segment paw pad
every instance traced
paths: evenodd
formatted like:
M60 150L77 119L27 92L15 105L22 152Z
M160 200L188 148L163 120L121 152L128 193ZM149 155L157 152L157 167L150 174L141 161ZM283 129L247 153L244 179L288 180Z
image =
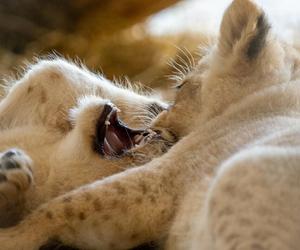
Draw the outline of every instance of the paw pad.
M21 151L16 149L12 149L3 153L0 157L0 193L5 194L6 186L14 185L17 190L27 190L29 187L33 179L30 164L31 166L31 160L26 154Z

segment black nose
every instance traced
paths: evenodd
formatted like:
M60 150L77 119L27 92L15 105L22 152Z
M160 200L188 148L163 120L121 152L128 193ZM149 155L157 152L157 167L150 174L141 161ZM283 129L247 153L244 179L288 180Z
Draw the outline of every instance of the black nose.
M168 105L166 104L150 103L152 104L148 105L147 109L151 114L156 115L157 115L163 111L168 109Z

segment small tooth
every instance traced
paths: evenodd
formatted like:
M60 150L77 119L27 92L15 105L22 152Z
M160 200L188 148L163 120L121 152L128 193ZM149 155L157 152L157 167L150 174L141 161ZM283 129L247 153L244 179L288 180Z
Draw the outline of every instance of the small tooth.
M146 131L150 134L148 135L155 135L157 133L151 129L147 129Z
M110 121L106 120L105 123L106 126L110 125Z
M146 137L145 138L146 143L147 142L151 140L152 140L153 136L154 135L150 135Z
M144 135L136 135L134 138L134 139L136 143L140 143L144 137L142 136Z
M121 110L119 108L115 107L116 111L119 113L121 113Z

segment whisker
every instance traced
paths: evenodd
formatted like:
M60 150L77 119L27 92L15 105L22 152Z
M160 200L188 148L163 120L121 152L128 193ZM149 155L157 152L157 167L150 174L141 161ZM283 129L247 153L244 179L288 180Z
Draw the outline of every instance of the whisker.
M184 48L184 49L188 54L190 57L191 61L189 62L191 62L191 66L194 68L196 65L194 57L190 51L185 47Z

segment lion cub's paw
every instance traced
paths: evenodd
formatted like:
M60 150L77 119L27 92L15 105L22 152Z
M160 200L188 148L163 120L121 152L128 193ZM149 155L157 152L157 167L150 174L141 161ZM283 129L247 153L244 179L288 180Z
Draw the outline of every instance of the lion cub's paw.
M0 200L3 199L11 200L12 196L16 195L16 193L26 191L30 186L33 181L32 169L31 168L32 162L30 158L23 152L17 149L11 149L1 154L0 155Z

